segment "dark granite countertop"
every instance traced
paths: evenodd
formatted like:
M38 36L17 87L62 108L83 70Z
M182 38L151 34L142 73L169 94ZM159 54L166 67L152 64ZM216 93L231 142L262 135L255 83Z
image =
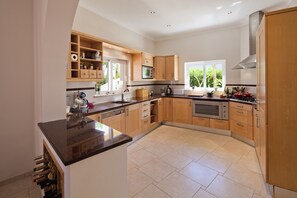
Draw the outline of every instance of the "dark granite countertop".
M219 101L224 101L226 102L231 101L243 103L248 104L254 105L257 103L233 99L227 98L213 97L209 97L205 96L201 97L192 95L189 96L185 95L169 95L163 96L159 95L155 95L151 97L141 98L134 98L127 100L131 102L123 104L118 104L111 102L97 104L93 107L95 108L89 109L87 111L87 115L90 115L100 113L107 111L108 111L122 107L124 107L135 104L160 98L183 98L197 100Z
M58 155L65 166L69 165L87 158L106 151L129 142L132 141L132 138L116 130L86 117L82 118L84 119L73 116L71 116L66 119L53 121L44 123L38 123L38 125L45 136Z

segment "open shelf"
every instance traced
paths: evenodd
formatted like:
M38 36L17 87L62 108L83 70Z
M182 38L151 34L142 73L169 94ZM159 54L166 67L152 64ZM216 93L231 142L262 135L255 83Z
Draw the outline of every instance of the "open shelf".
M102 60L91 59L87 58L80 58L81 61L85 61L98 62L102 62Z
M92 48L86 47L81 46L80 49L82 50L89 51L98 52L96 51L102 52L102 50Z

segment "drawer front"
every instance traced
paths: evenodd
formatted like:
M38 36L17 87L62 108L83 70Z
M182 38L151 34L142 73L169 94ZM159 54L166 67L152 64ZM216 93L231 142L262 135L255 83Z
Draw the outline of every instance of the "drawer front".
M142 105L142 109L149 109L150 105L150 104L149 100L148 102L143 102Z
M253 138L253 130L252 126L247 124L232 120L230 122L230 127L231 131L235 133L243 136L252 140Z
M192 121L194 126L195 125L206 127L209 127L210 125L210 120L209 118L197 117L193 117Z
M81 69L80 72L80 78L89 78L89 70Z
M214 128L226 130L229 130L229 122L230 121L226 120L210 119L210 128Z
M252 105L239 103L235 102L230 102L230 108L235 108L248 111L252 111Z
M97 78L97 74L96 70L90 70L89 73L89 77L92 78Z
M146 119L150 117L150 112L146 109L147 110L143 110L142 113L142 119Z
M97 70L97 78L103 78L103 74L102 70Z
M231 119L241 122L252 125L253 121L252 120L252 111L250 111L234 108L230 108L230 119Z

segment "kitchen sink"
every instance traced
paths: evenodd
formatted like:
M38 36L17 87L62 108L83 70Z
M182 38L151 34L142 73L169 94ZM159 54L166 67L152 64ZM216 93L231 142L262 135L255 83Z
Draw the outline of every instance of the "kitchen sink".
M131 103L133 101L114 101L111 103L122 104Z

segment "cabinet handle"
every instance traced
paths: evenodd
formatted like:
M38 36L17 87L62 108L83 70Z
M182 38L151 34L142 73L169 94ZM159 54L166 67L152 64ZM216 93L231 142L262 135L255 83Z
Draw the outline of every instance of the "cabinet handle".
M129 110L127 108L126 113L127 118L129 114L128 115Z
M257 115L256 122L256 127L259 128L259 117Z
M237 113L242 114L244 113L241 111L237 111Z
M237 123L238 126L243 127L245 126L239 123Z
M145 112L148 110L146 109L144 110L142 111Z

